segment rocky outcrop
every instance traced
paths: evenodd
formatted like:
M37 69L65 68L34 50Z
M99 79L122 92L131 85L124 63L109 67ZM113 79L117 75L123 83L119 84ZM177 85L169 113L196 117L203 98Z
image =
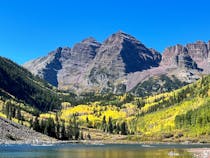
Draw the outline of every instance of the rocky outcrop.
M184 81L190 83L195 81L200 78L201 74L204 73L210 73L209 70L207 62L208 54L208 47L206 43L199 41L191 44L187 44L186 46L178 45L180 44L170 47L166 48L162 56L161 67L167 68L166 69L166 73L170 75L175 75L179 80Z
M162 66L173 67L180 69L181 67L185 66L185 67L190 69L197 70L200 72L202 71L203 74L210 74L210 54L209 56L210 50L209 51L210 46L210 42L206 43L201 41L196 41L198 42L187 44L186 46L178 45L171 47L168 48L164 51L161 63ZM179 61L184 61L181 63L179 63ZM198 74L197 72L196 76Z
M200 63L207 59L208 55L208 46L205 42L201 41L197 41L196 43L191 43L186 45L187 51L188 49L189 54L193 60L197 63Z
M181 68L194 69L198 69L196 62L192 59L188 52L188 49L185 47L181 45L175 45L177 46L170 47L165 49L165 50L162 57L161 65L170 68Z

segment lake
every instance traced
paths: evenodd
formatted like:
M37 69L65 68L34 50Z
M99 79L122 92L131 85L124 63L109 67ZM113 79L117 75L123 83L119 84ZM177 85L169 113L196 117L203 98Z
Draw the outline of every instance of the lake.
M194 148L210 147L210 145L180 145L176 144L172 145L165 144L157 145L159 144L151 145L146 145L142 144L134 145L135 144L129 145L115 144L105 145L71 144L59 144L55 145L44 146L24 145L0 145L0 158L174 158L172 157L181 158L193 158L192 154L188 153L185 149Z

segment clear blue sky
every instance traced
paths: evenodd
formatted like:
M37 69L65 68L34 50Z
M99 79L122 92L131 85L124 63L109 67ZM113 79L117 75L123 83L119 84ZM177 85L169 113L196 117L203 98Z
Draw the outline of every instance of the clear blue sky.
M60 46L69 46L69 47L87 37L91 36L95 37L98 41L103 41L111 34L120 30L133 35L147 46L152 47L161 52L168 46L173 45L177 43L184 44L188 42L193 42L197 40L202 40L206 41L210 40L210 1L206 0L131 0L48 0L0 0L0 56L4 56L9 58L20 64L37 57L46 55L50 51L55 49Z

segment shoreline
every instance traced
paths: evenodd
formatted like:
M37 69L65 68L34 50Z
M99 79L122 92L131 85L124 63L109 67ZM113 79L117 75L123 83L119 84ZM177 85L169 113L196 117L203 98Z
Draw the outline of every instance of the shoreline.
M38 141L40 140L21 141L23 140L15 141L8 140L6 141L0 141L0 145L36 145L49 144L53 144L57 145L62 144L82 144L99 145L104 145L115 144L124 145L122 144L129 145L136 145L140 144L151 145L153 144L156 145L160 144L165 145L205 145L210 145L210 143L203 143L181 142L163 142L147 141L143 141L139 142L135 141L119 140L115 141L103 140L71 140L67 141L55 140Z

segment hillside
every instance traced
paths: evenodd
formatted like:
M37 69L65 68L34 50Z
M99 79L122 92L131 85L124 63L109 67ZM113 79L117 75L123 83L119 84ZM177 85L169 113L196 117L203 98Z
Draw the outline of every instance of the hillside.
M31 130L35 125L36 118L40 113L44 112L55 111L61 109L62 102L66 100L71 101L74 105L76 98L75 100L75 95L67 93L60 92L54 87L47 83L43 80L33 75L27 70L8 59L0 57L0 132L1 134L0 139L0 143L15 141L26 142L30 143L31 142L55 140L44 135Z
M187 141L192 142L210 142L210 119L209 107L210 103L210 76L207 76L196 82L174 91L144 98L132 96L131 94L118 95L105 95L98 100L89 102L72 107L65 106L60 112L59 116L54 113L48 113L39 115L41 119L52 118L55 120L62 120L67 123L72 122L76 123L83 133L91 133L94 139L96 134L99 131L107 133L114 134L113 138L118 135L125 135L117 141L125 140L130 141L150 141L183 142ZM97 139L102 140L106 139L106 137L102 135ZM97 129L96 133L92 133L92 129ZM98 96L91 96L94 97Z
M61 103L60 99L61 99L57 90L49 84L43 80L33 75L28 71L22 67L11 61L5 58L1 57L0 58L0 93L3 98L8 99L12 98L13 99L17 101L31 106L41 111L46 111L60 108Z
M51 137L61 140L96 140L107 141L116 139L121 142L132 141L167 141L180 142L184 141L197 142L209 142L210 124L210 115L209 111L210 99L210 76L203 77L195 83L187 85L176 90L169 89L170 92L164 93L160 85L167 84L171 84L171 80L175 81L172 86L183 86L175 77L169 78L166 76L161 76L161 82L157 82L153 77L149 83L144 82L142 87L147 87L144 89L134 89L146 93L151 96L141 97L134 96L130 93L125 93L122 95L118 95L110 93L103 94L91 93L81 95L77 97L74 94L62 93L40 79L34 76L25 69L21 67L9 60L4 58L0 58L0 83L1 88L0 99L0 117L9 119L13 122L6 121L8 128L13 128L13 123L21 124ZM156 95L145 89L159 88L161 94ZM5 123L5 119L1 119Z

